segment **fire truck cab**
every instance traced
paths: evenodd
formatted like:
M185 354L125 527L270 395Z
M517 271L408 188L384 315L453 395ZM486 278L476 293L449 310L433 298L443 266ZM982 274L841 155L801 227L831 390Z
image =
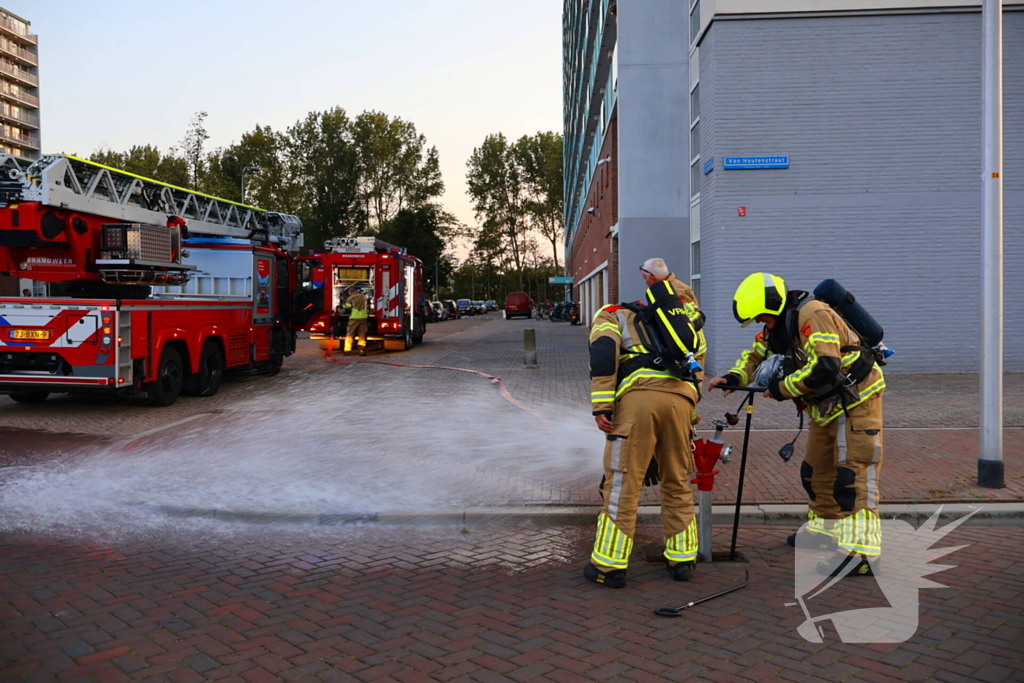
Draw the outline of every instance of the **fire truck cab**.
M404 350L423 341L426 323L426 315L422 281L422 262L402 249L372 237L332 238L325 243L325 252L296 259L297 279L294 308L296 322L299 329L310 333L311 338L320 340L321 348L330 349L334 340L344 338L347 329L348 313L344 307L350 287L356 286L367 298L369 307L368 332L370 341L382 343L386 350Z

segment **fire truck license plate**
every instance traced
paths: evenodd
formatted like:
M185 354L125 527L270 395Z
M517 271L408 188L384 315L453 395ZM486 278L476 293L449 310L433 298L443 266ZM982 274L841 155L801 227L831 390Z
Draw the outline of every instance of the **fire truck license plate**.
M49 330L39 330L16 329L11 331L11 339L49 340Z

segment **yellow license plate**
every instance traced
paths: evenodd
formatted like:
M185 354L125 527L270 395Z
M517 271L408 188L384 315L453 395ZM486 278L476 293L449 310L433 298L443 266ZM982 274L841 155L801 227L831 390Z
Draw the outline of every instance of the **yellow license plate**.
M43 340L48 340L50 334L49 330L36 330L16 329L11 331L11 339L18 339Z

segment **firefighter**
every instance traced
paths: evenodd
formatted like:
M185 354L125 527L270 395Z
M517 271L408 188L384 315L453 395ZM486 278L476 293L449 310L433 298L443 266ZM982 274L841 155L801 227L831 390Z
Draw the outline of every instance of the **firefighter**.
M355 285L348 289L349 296L343 307L349 312L349 319L345 343L344 352L348 353L352 351L354 337L359 336L358 345L360 349L360 355L365 355L365 349L367 341L368 321L368 304L366 298Z
M604 453L603 508L598 518L596 538L592 556L584 570L585 579L612 588L623 588L634 536L640 492L654 460L660 477L666 558L670 575L677 581L687 581L697 555L697 527L689 481L693 466L691 439L699 392L697 382L681 380L654 363L647 349L638 342L637 314L625 306L608 305L598 311L592 324L590 340L590 363L592 383L592 411L598 428L607 435ZM675 332L692 351L701 359L706 351L703 335L693 324L702 317L693 290L673 277L662 259L649 259L640 269L645 283L652 288L664 282L680 297L686 323Z
M811 420L805 458L800 467L800 478L808 497L807 536L799 538L799 546L837 550L834 556L820 562L817 571L833 576L846 571L846 563L855 563L849 575L872 576L881 550L881 527L878 516L879 478L882 459L882 398L886 382L871 350L863 347L859 338L830 306L801 291L788 290L783 279L769 273L755 273L746 278L737 289L733 301L734 316L744 327L755 321L765 326L749 351L745 351L727 375L711 379L708 387L745 385L769 353L785 354L783 375L771 381L764 395L778 401L795 400ZM789 545L797 546L797 533L788 538Z

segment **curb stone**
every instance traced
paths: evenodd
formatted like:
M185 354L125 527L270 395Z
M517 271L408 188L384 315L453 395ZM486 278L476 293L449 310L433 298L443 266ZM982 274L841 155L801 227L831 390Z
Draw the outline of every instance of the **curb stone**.
M537 526L572 526L593 524L600 509L597 505L567 506L515 506L448 508L426 511L396 511L369 513L289 512L251 510L227 510L142 504L144 508L155 513L178 518L197 518L239 523L273 525L330 526L373 524L396 526L457 526L468 527ZM956 504L894 504L881 506L881 516L886 519L899 519L919 526L940 510L938 519L942 524L975 512L967 524L983 526L1024 526L1024 502L1020 503ZM749 505L740 508L740 522L742 526L797 526L806 519L806 505ZM730 505L714 505L712 509L712 525L727 526L732 524L735 507ZM638 511L637 524L661 524L660 508L656 506L641 506Z

